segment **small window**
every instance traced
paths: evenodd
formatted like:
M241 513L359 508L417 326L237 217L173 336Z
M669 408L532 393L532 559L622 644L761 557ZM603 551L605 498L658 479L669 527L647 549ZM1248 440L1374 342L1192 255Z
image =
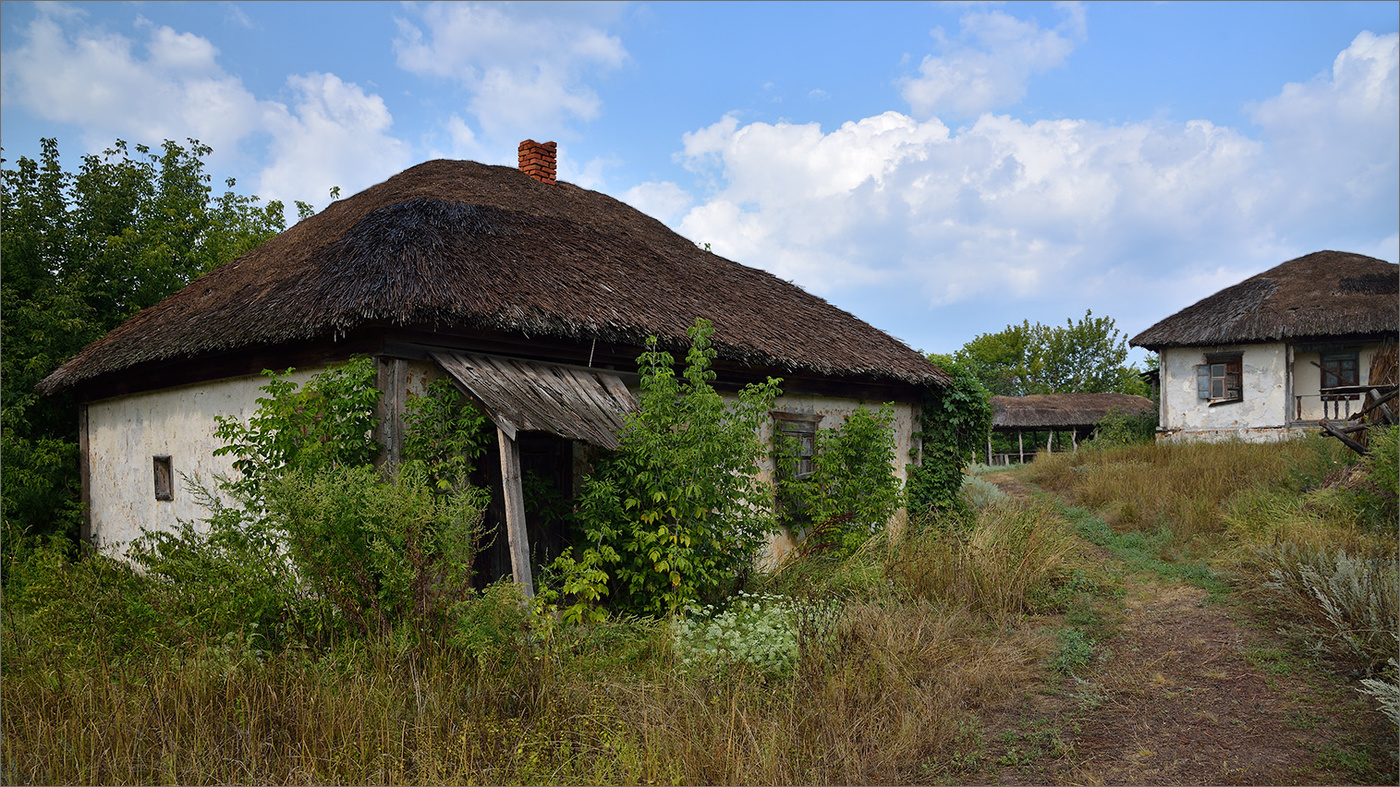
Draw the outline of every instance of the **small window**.
M776 450L790 452L792 472L799 481L808 477L815 471L814 459L816 432L821 416L812 414L798 414L782 412L772 412L775 421L774 444ZM785 463L779 462L780 470Z
M1320 386L1323 390L1338 387L1359 385L1359 370L1358 353L1354 352L1337 352L1321 354L1321 381Z
M173 475L170 455L153 457L155 499L165 501L173 500Z
M1206 355L1206 363L1196 366L1198 398L1208 400L1211 405L1242 401L1242 354L1237 354Z

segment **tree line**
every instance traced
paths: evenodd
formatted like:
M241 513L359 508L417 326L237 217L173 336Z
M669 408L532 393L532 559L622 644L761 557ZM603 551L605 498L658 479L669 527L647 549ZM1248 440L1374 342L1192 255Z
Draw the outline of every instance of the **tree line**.
M45 138L37 160L26 157L0 167L0 248L3 252L0 330L5 347L0 362L0 412L3 513L6 541L20 534L77 536L81 517L77 439L77 404L71 395L39 397L33 388L44 377L89 344L143 308L151 306L199 276L253 248L285 229L284 204L234 192L235 180L224 180L225 190L216 196L204 164L212 148L191 139L185 146L168 140L157 149L120 140L100 153L83 156L76 172L63 169L57 139ZM298 202L299 214L309 215L310 207Z

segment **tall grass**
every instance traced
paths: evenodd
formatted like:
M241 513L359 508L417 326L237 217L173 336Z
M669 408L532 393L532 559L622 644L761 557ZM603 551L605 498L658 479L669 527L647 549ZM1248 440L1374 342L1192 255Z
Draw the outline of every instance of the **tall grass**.
M507 584L469 600L455 629L427 639L406 628L378 638L346 638L318 646L271 647L251 629L208 636L150 625L140 599L167 589L98 555L68 561L46 553L14 575L4 600L2 781L13 783L853 783L903 783L948 771L958 730L1036 675L1051 644L1006 622L1027 607L1026 596L1052 576L1061 545L1047 514L1009 508L984 514L951 552L930 536L898 547L879 543L819 573L845 576L846 590L823 597L834 612L819 637L801 629L796 664L780 674L735 662L726 670L695 669L681 661L671 621L615 620L577 628L534 615ZM977 581L936 587L915 578L926 568L952 579L961 568L977 572ZM83 602L81 596L105 585L110 592Z
M1031 479L1046 488L1069 495L1078 505L1095 510L1120 530L1168 528L1181 541L1223 532L1227 527L1226 505L1236 494L1255 489L1281 490L1296 494L1355 462L1338 442L1312 437L1279 443L1259 444L1239 442L1207 443L1167 443L1049 455L1039 458L1030 468Z

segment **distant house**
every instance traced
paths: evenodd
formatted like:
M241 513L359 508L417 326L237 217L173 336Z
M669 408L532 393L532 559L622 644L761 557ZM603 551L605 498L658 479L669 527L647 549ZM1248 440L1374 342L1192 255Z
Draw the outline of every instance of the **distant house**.
M1367 391L1372 360L1384 342L1397 340L1399 266L1375 258L1337 251L1322 251L1291 260L1219 292L1163 320L1134 337L1130 343L1160 353L1160 435L1164 438L1274 440L1313 427L1323 418L1340 419L1358 410Z
M402 450L404 403L436 377L448 374L484 407L496 425L501 462L490 469L496 496L487 523L509 530L510 554L498 553L494 566L529 585L529 562L544 563L560 550L559 534L527 519L520 505L520 471L533 469L570 497L589 445L613 448L637 381L635 360L649 335L674 352L687 346L686 330L698 316L712 320L721 392L773 375L785 379L771 427L800 438L865 404L895 402L898 457L918 456L919 403L923 392L949 384L945 374L905 344L788 282L705 251L650 217L608 196L555 180L555 146L527 141L520 146L520 169L446 160L427 161L337 203L124 322L39 383L40 393L73 392L81 403L80 436L86 538L107 550L120 550L144 529L169 530L207 514L177 479L231 473L230 457L214 457L216 416L248 417L256 407L261 370L296 367L299 380L360 353L377 359L382 396L380 438L392 463Z
M1056 432L1070 432L1072 446L1077 449L1080 438L1091 436L1100 423L1113 414L1134 415L1151 412L1154 403L1145 397L1119 393L1070 393L1031 395L1017 397L996 395L991 397L993 416L990 432L1010 433L1017 434L1017 453L993 455L990 433L986 444L989 464L1008 464L1013 457L1023 463L1026 457L1025 432L1049 432L1048 449ZM1033 456L1037 449L1032 445L1030 451Z

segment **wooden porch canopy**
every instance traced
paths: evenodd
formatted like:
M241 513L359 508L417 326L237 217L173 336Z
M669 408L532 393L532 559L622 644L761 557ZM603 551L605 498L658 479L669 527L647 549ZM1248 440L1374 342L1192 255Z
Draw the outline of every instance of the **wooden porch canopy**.
M514 578L528 596L534 596L526 531L520 459L516 436L519 431L540 431L610 449L617 449L627 413L636 408L636 401L616 373L469 353L435 352L430 355L465 392L480 402L498 429L507 530Z

